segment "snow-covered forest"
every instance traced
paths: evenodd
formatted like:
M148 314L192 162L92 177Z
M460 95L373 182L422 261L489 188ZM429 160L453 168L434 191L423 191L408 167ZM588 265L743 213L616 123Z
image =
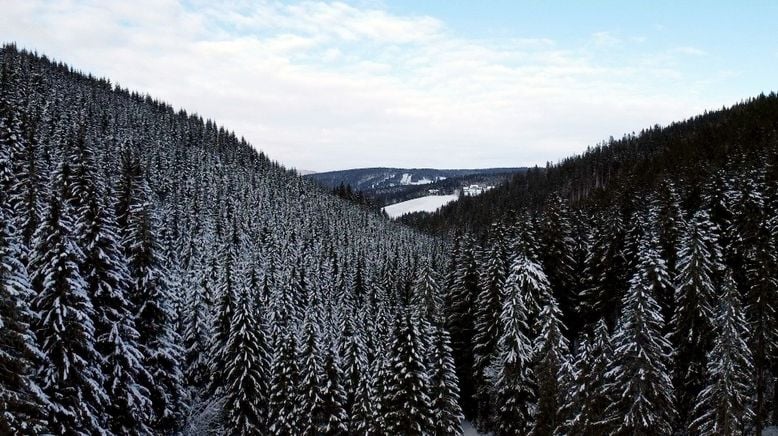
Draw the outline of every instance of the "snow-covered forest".
M233 133L212 122L34 55L5 45L0 54L0 434L458 435L465 417L480 431L503 435L726 435L757 434L778 420L778 167L768 158L720 170L692 188L669 179L616 201L577 202L555 192L545 197L540 206L507 213L484 231L466 227L450 237L429 236L341 199L270 160Z

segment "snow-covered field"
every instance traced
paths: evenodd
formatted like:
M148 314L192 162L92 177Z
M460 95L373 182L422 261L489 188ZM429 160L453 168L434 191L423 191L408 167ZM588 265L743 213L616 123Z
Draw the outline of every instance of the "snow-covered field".
M389 218L396 218L409 213L422 211L429 212L433 212L449 202L455 201L458 197L457 195L434 195L432 196L426 196L387 206L382 209L391 217Z

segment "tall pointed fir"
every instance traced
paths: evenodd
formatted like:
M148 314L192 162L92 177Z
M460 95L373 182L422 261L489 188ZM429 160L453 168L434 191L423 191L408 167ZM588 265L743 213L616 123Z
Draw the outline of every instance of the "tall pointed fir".
M735 221L738 237L734 245L743 263L738 282L737 267L732 272L741 289L745 291L745 309L750 331L750 345L753 357L755 388L754 421L754 433L759 434L764 427L768 425L770 392L775 385L778 348L778 259L776 243L778 239L778 215L768 210L762 190L763 176L762 171L751 173L744 181Z
M380 429L380 425L377 421L377 414L375 410L375 403L379 400L373 390L375 377L372 369L368 368L366 373L360 380L356 391L354 404L349 415L349 434L370 435L378 434L376 430Z
M212 336L212 293L210 289L214 284L210 277L216 275L216 267L205 261L199 261L194 271L189 275L190 291L185 297L185 303L186 309L183 315L184 323L183 337L184 359L184 374L186 383L195 402L199 401L210 379L209 343Z
M695 214L681 240L678 264L678 274L675 280L676 285L674 311L671 323L672 341L674 345L674 381L680 425L686 428L689 423L691 408L705 381L706 354L712 347L714 317L713 302L716 294L714 282L723 267L721 260L721 251L718 245L715 228L706 211L702 210Z
M0 96L0 411L0 434L40 433L44 431L45 405L46 399L34 377L34 371L41 363L42 355L31 327L35 314L29 306L34 295L23 259L24 248L16 226L13 202L20 176L14 168L13 150L20 146L21 132L11 119L5 99Z
M395 329L388 357L388 364L385 368L388 376L383 387L386 400L385 408L381 410L383 418L384 431L389 434L401 434L410 436L431 434L434 427L430 396L430 381L428 377L428 370L425 366L425 358L421 354L423 347L423 342L420 331L412 312L406 309L398 311Z
M0 434L35 434L45 432L46 404L47 400L34 377L34 371L41 363L43 356L31 327L36 315L29 307L33 294L27 272L20 259L18 240L13 236L7 209L0 203L0 411Z
M691 434L731 436L745 434L754 416L750 401L754 391L752 354L747 344L748 338L748 329L738 290L731 274L727 273L722 283L719 307L715 323L715 334L714 347L708 355L706 384L695 399L693 411L693 419L688 428Z
M502 291L502 309L500 319L500 335L495 357L489 369L492 378L495 409L495 433L499 436L526 434L531 430L533 412L535 405L535 386L532 365L533 352L532 343L527 334L530 330L528 323L529 312L536 308L529 308L527 295L539 292L540 288L548 286L539 265L523 253L519 253L513 263L511 274Z
M685 230L685 222L678 192L674 184L668 180L664 180L658 188L656 218L660 255L665 261L668 274L672 277L676 277L679 272L679 249ZM657 301L662 308L664 318L669 321L672 317L675 309L675 296L673 292L669 292L663 295L656 295Z
M462 434L462 423L463 417L459 401L459 393L458 382L448 333L443 326L436 326L433 331L431 355L430 384L434 427L431 434L437 436L454 436Z
M452 348L461 390L460 395L463 412L469 417L475 414L473 370L473 352L472 348L474 331L473 305L478 294L478 274L475 256L475 242L469 235L462 237L459 243L459 251L453 262L454 268L449 271L450 276L448 280L449 287L446 291L446 326L451 336Z
M671 345L662 334L664 326L660 307L654 297L656 290L666 286L662 282L666 276L664 262L659 255L656 233L647 225L638 247L638 265L622 305L622 315L613 337L614 353L608 372L609 383L607 387L615 398L606 410L613 427L613 435L638 435L671 434L673 430L674 410L673 388L670 375Z
M110 430L118 434L150 431L146 425L150 408L149 392L139 382L149 376L144 367L142 355L138 348L138 333L135 327L131 305L126 296L129 279L126 259L122 251L114 219L105 205L113 199L98 182L93 145L85 139L85 127L82 125L67 148L67 159L74 166L69 175L70 203L76 213L75 228L78 236L75 241L84 255L79 264L79 268L87 286L87 293L92 301L95 311L94 323L95 327L96 348L102 357L102 369L105 376L105 389L111 400L107 407L106 413Z
M298 415L302 421L301 434L315 436L323 427L327 419L324 415L323 404L323 366L320 343L319 324L315 319L314 308L309 308L306 312L302 328L298 356L300 375L299 391L300 395L297 405Z
M499 322L501 307L500 293L507 274L507 251L503 241L504 235L503 229L497 226L492 226L492 239L484 253L480 274L480 289L475 304L475 327L473 351L474 357L474 374L478 409L475 423L480 427L487 427L493 405L490 403L489 384L485 373L496 350L499 336Z
M117 190L117 219L121 227L122 243L128 262L130 279L128 293L129 300L135 310L135 327L139 334L139 347L143 356L143 364L152 378L143 381L143 385L149 390L152 406L149 428L157 432L173 432L181 427L185 410L182 374L179 365L182 353L178 345L179 341L177 333L172 328L171 310L169 306L170 295L165 278L166 274L160 262L160 251L155 233L155 222L150 201L150 194L137 159L126 149L122 157L122 165Z
M37 295L33 301L33 308L38 314L33 325L44 356L44 365L40 367L38 376L43 389L50 399L49 425L51 432L65 434L98 434L105 431L106 426L103 408L109 400L104 389L104 379L99 363L101 359L95 348L94 308L87 292L87 285L78 268L83 255L74 241L73 212L67 202L68 194L63 176L68 172L67 164L61 164L59 169L54 175L45 218L34 237L34 257L30 260L33 267L32 283Z
M268 413L268 382L266 378L268 349L266 349L261 321L257 319L248 289L244 289L235 306L230 332L224 353L227 358L224 373L225 416L228 433L234 435L250 435L267 434L269 430Z
M33 138L25 134L24 127L5 95L0 97L0 151L3 155L4 164L8 177L3 176L0 187L7 197L4 201L7 207L9 224L14 228L21 245L21 252L23 263L27 264L29 250L33 234L39 223L40 218L38 213L39 193L39 183L37 169L37 151Z
M223 388L225 366L229 363L226 354L226 345L229 340L234 315L238 298L236 266L237 248L228 243L219 252L219 258L220 264L216 292L218 300L213 326L213 335L210 342L210 378L208 390L210 394L220 394Z
M620 304L625 290L629 285L629 266L626 254L626 231L624 221L620 210L614 208L596 215L594 220L592 242L588 257L585 281L586 286L583 292L581 304L583 311L588 323L593 326L599 319L605 318L609 326L614 325L618 317Z
M295 334L288 327L277 335L274 351L273 361L271 366L270 391L270 430L271 434L282 436L297 436L302 431L301 422L297 409L300 398L298 393L299 373L297 362Z
M342 380L345 394L344 407L348 417L352 417L347 427L350 432L356 432L359 424L358 414L359 392L364 378L368 377L368 366L366 345L364 341L363 332L357 330L355 321L360 315L352 314L345 319L340 349L340 360L342 367Z
M540 332L534 343L534 363L533 367L538 399L531 435L558 435L558 429L564 424L560 411L565 403L572 374L569 359L569 344L564 333L564 326L561 320L562 314L555 299L549 292L544 298L544 305L539 316Z
M342 382L343 378L342 372L336 355L331 348L325 352L323 367L322 409L325 420L318 433L327 436L346 435L348 431L348 416L345 409L346 395Z
M566 419L559 434L570 435L597 436L610 433L610 427L605 412L614 397L608 389L608 366L612 356L611 340L605 320L601 319L597 324L592 337L579 343L574 370L573 391L569 393L568 399L562 407L562 411Z
M543 248L540 254L542 266L546 274L554 296L557 301L564 320L578 320L574 315L575 308L579 305L575 293L575 279L573 275L573 260L572 255L574 243L572 236L572 225L570 221L570 212L565 201L558 195L552 195L546 203L540 218L539 233L540 244ZM576 324L572 326L577 331L579 326Z

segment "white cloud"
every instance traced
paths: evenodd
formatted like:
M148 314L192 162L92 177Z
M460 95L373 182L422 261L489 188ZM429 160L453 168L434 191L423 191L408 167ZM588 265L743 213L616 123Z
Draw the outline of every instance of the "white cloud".
M602 47L612 47L620 45L622 43L621 39L617 37L610 32L604 31L593 33L592 40L595 46Z
M695 47L689 46L679 46L671 50L671 52L682 55L693 56L706 56L708 53L703 50Z
M548 37L482 40L457 35L435 17L394 15L384 10L338 2L307 1L291 4L274 1L240 1L221 3L196 0L185 5L173 0L53 2L32 0L4 5L0 23L0 40L13 41L86 70L211 118L242 135L273 158L299 168L318 170L377 165L451 167L511 166L556 160L608 136L691 115L708 103L687 98L672 88L657 85L683 81L675 65L675 57L688 57L690 48L648 56L607 57L607 51L630 44L608 32L599 32L577 46L562 47Z

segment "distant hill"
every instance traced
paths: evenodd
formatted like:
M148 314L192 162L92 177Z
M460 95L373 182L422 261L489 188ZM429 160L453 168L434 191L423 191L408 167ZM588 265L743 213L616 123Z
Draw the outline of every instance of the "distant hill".
M305 176L331 189L344 185L350 186L353 190L361 192L381 205L388 205L429 195L431 191L437 194L453 194L466 186L476 184L480 186L497 186L503 184L515 174L525 172L526 168L451 169L408 168L363 168L310 174Z

